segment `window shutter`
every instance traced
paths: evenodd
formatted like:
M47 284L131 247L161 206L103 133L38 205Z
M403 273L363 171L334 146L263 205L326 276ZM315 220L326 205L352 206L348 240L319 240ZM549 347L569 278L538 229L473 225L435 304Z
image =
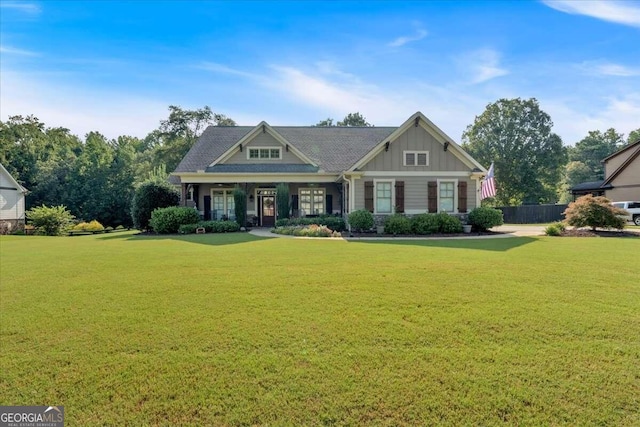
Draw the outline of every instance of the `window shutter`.
M459 213L466 213L467 211L467 182L465 181L459 181L458 184L458 209Z
M396 213L404 213L404 181L396 181L395 184L395 203Z
M326 194L325 197L325 205L326 214L330 214L329 215L333 214L333 198L331 194Z
M365 189L364 187L365 209L371 212L375 211L374 210L374 186L373 181L365 181L364 183Z
M437 208L437 181L429 181L428 184L428 211L431 213L436 213L438 209Z

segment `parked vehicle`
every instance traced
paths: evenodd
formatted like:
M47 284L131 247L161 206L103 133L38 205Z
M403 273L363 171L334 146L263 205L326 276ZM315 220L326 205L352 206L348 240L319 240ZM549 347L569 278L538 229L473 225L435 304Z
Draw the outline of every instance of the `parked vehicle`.
M630 222L632 222L636 225L640 226L640 201L623 201L621 202L614 202L611 204L615 207L620 208L626 210L628 213L628 215L624 217Z

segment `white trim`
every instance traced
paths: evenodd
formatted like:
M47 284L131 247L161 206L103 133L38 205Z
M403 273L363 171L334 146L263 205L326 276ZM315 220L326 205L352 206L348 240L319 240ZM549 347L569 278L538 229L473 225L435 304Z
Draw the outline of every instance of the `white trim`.
M284 174L280 173L264 174L232 173L219 174L205 173L200 174L194 173L187 173L183 174L174 174L174 176L179 176L182 184L229 183L242 183L246 182L261 183L288 182L319 183L333 182L337 179L338 175L334 174L321 174L317 173L311 174Z
M227 215L228 210L229 211L227 203L227 197L229 193L232 197L234 191L233 187L210 187L210 213L215 209L213 209L214 203L214 192L223 192L224 210L223 208L224 214L222 215ZM205 221L209 221L209 218L205 218ZM235 199L234 201L234 209L235 207ZM235 216L235 210L234 212L234 218Z
M434 124L425 116L420 112L416 112L398 128L386 138L379 142L377 146L370 151L353 165L348 171L353 171L360 169L370 161L378 154L384 150L387 143L392 143L412 126L414 126L418 118L418 124L430 134L439 142L444 145L448 142L448 150L450 151L467 166L471 169L477 168L486 174L487 170L474 159L459 145Z
M429 166L429 151L427 150L404 150L403 153L403 166L408 167L420 167ZM421 154L425 154L426 156L426 164L422 165L418 164L418 155ZM414 164L407 164L406 160L407 158L407 154L413 154L414 156Z
M316 204L313 202L314 190L322 190L323 194L322 207L323 208L319 214L309 213L305 212L304 216L309 215L321 215L326 213L326 196L327 194L326 187L298 187L298 213L302 218L301 197L301 190L307 190L311 191L311 205L313 206ZM334 207L331 207L332 212Z
M269 124L262 120L255 128L250 131L243 137L235 143L226 151L212 162L209 166L213 166L217 164L223 163L236 153L239 151L240 146L243 145L243 149L247 142L251 141L254 138L262 131L264 126L264 132L268 132L272 137L284 147L289 146L289 150L304 162L315 166L319 166L299 150L272 128Z
M401 176L410 177L471 177L471 171L402 171L367 171L362 173L363 176L368 177L403 177Z
M395 179L373 179L373 191L374 215L391 215L395 213ZM377 212L377 184L380 183L391 183L391 212Z
M254 147L249 145L246 149L246 156L247 160L265 160L269 161L278 160L282 160L282 147L270 146L258 146ZM260 150L269 150L269 157L264 158L260 156ZM250 155L251 150L258 150L258 158L251 158ZM278 158L272 158L271 156L271 150L278 150Z
M445 212L447 213L451 213L453 214L458 213L458 179L437 179L437 212L442 212L440 206L440 188L442 182L450 183L454 184L453 207L453 212Z
M481 178L479 177L473 177L475 182L475 194L476 206L474 207L479 208L481 205L481 195L480 188Z

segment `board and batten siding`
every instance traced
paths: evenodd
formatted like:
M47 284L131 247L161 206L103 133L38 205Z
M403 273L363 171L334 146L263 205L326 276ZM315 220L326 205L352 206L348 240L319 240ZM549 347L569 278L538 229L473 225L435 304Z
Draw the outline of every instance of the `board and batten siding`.
M228 164L244 164L267 163L276 163L278 162L288 164L305 164L305 162L290 151L287 151L286 148L269 133L260 133L243 146L242 152L238 151L234 154L226 161L223 163ZM258 148L260 147L274 147L281 148L281 154L282 158L280 160L260 159L247 159L248 148Z
M455 176L441 176L435 177L431 176L405 176L399 175L394 177L365 177L355 180L355 210L365 209L365 182L376 180L391 180L404 182L404 211L408 214L424 213L428 212L428 183L431 181L435 182L440 181L455 181L459 182L463 181L467 183L467 213L476 207L476 201L477 181L470 178Z
M412 126L403 133L396 139L390 142L388 151L383 150L365 165L360 169L364 171L411 171L418 172L441 171L469 171L471 170L450 151L444 151L444 145L421 126L416 127ZM404 166L403 155L404 151L428 151L429 155L428 166Z
M0 220L25 220L24 201L24 195L20 191L11 189L0 189Z

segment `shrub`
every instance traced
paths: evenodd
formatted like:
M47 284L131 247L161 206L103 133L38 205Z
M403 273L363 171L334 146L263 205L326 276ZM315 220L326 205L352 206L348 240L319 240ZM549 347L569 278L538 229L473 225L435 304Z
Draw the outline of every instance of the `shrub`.
M565 229L565 225L561 222L557 222L552 224L551 224L545 228L545 234L549 236L560 236Z
M286 183L281 183L276 186L276 195L277 217L280 218L289 218L290 212L290 196L289 187Z
M476 229L480 231L485 231L492 227L504 224L502 211L493 208L485 207L479 207L474 209L469 213L468 218L469 223Z
M50 236L61 235L70 229L73 222L74 216L68 211L66 207L61 205L59 206L48 207L45 205L32 208L26 212L26 216L39 234L50 235Z
M384 225L384 229L385 233L390 234L410 234L412 229L411 222L408 218L401 214L395 214L385 218Z
M153 210L149 226L157 233L162 234L177 233L180 225L197 223L200 218L198 213L195 209L188 207L180 207L174 206L172 207L160 208Z
M278 219L276 222L276 227L292 226L301 225L309 225L313 224L320 225L324 225L331 229L335 231L343 231L346 229L346 225L344 219L340 217L327 215L321 215L321 216L310 218L306 218Z
M89 224L86 222L83 221L73 226L72 230L75 231L86 231L87 228Z
M236 218L235 220L238 225L244 227L246 223L246 212L247 198L246 193L241 187L236 187L233 192L234 202L234 210Z
M411 219L411 228L413 233L420 235L426 235L440 232L439 231L439 226L438 217L434 214L430 214L427 213L423 214L414 215Z
M196 229L200 227L200 225L198 224L182 224L184 225L180 225L178 229L178 233L183 234L192 234L196 232Z
M444 213L439 213L435 215L438 223L439 232L445 234L458 233L462 233L463 229L461 221L457 217Z
M626 211L612 206L610 200L604 197L595 197L591 195L585 195L570 204L564 212L567 224L576 227L591 227L592 231L598 228L615 229L622 230L625 224L625 220L622 216L626 215Z
M156 178L142 183L135 191L132 203L131 213L134 227L140 230L148 230L150 220L153 211L158 208L163 208L178 205L180 198L178 191L166 181Z
M364 231L369 230L373 227L374 223L374 219L372 213L367 210L358 210L350 213L348 217L349 224L354 231Z
M341 237L340 233L329 228L323 225L311 224L312 225L303 226L299 225L295 226L283 226L272 229L272 233L286 235L291 235L303 237Z
M86 231L94 232L103 231L104 231L104 227L101 223L96 220L92 220L91 222L86 225Z
M123 230L125 229L124 226L120 225L119 225L114 229L117 230Z
M207 233L213 233L236 232L240 230L240 226L237 222L233 221L199 221L201 222L185 225L180 231L182 234L184 229L184 234L195 233L196 229L200 227L204 228Z
M107 232L113 231L113 227L109 226L108 226L104 228L104 231Z

